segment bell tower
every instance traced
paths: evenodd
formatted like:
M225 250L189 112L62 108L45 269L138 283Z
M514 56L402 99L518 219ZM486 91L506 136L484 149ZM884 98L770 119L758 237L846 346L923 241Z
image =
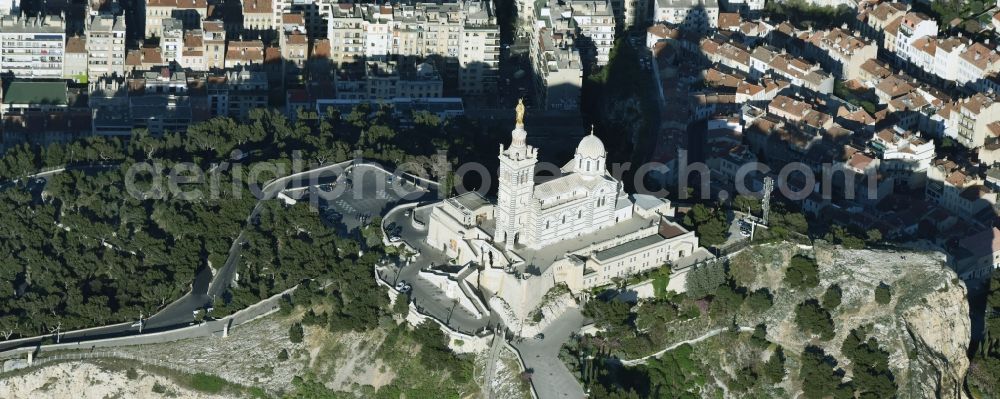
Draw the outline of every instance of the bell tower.
M523 101L519 100L516 110L516 125L511 134L512 138L511 145L505 149L501 143L499 158L499 179L498 198L495 210L496 227L494 237L496 243L504 242L507 249L512 248L515 243L528 243L532 238L528 236L530 229L525 227L530 223L531 201L534 185L534 173L537 160L537 149L526 144L526 133L523 120L525 109Z

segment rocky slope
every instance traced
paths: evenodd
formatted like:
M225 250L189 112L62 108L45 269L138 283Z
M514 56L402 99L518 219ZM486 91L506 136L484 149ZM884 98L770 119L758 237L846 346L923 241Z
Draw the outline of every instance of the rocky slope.
M800 353L806 345L817 345L835 357L850 378L851 372L850 362L841 355L840 348L851 329L871 324L881 345L889 354L890 367L898 384L900 397L963 398L962 382L969 365L966 353L970 337L969 312L965 287L953 272L945 266L939 254L931 253L897 252L885 250L847 250L822 244L810 247L782 243L752 247L733 258L730 268L743 269L743 275L752 276L751 288L768 287L774 295L775 304L763 318L739 320L740 325L762 322L768 324L768 339L796 353ZM821 298L827 287L837 283L843 290L842 304L831 312L836 327L836 337L825 342L801 332L795 324L795 306L808 298ZM782 280L789 261L795 253L815 258L819 267L820 285L814 288L796 291L785 286ZM874 289L882 282L892 287L892 300L886 305L880 305L874 299ZM789 378L784 381L788 392L797 392L800 385L796 367L789 367Z
M141 371L131 378L125 370L106 368L86 362L74 362L72 363L61 363L18 374L9 378L0 379L0 398L65 398L88 399L117 398L180 398L203 399L224 399L227 395L208 394L192 390L177 384L169 378Z

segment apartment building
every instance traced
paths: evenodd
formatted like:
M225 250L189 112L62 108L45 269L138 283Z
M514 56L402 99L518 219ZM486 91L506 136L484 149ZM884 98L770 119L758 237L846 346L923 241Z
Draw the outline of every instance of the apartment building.
M918 49L914 44L919 39L923 37L936 37L938 30L938 26L937 21L921 13L909 12L902 17L899 21L898 31L893 36L894 43L892 52L894 52L901 61L908 61L916 56Z
M807 35L804 39L807 44L805 51L805 55L819 61L824 71L844 80L856 79L862 75L861 67L866 61L877 58L878 45L869 39L858 37L847 31L837 28L827 31L817 31Z
M199 116L197 103L189 93L189 84L186 71L173 71L163 66L160 70L142 71L135 71L128 79L127 85L128 91L128 114L129 122L133 128L142 128L147 129L151 135L161 135L168 132L184 132L191 123L208 118L207 113Z
M954 269L961 279L966 281L976 279L988 279L994 269L1000 268L1000 228L989 226L979 232L962 238L955 247L948 251L948 263Z
M367 61L363 64L357 63L345 66L338 70L335 83L337 99L346 100L390 100L398 98L409 98L418 99L443 97L443 82L440 75L431 63L425 63L415 65L381 61Z
M157 66L165 66L162 55L162 50L159 48L140 48L142 49L129 50L126 56L125 66L126 76L137 70L142 71L149 70Z
M993 49L987 47L982 43L974 42L960 54L957 71L956 82L961 85L967 84L985 92L988 88L988 84L984 82L989 75L1000 71L1000 55Z
M167 18L162 20L163 25L159 44L165 63L180 62L182 48L184 44L184 33L183 22L178 19L172 18Z
M476 4L471 3L467 5L465 22L462 28L462 34L461 47L459 53L459 91L464 95L481 95L496 92L499 75L500 45L499 28L489 2L483 1Z
M276 22L276 12L274 4L272 0L242 0L243 22L243 30L251 32L255 36L260 37L266 40L274 37L274 33L280 26L280 20Z
M183 45L180 57L179 64L185 68L195 71L204 71L208 70L205 48L204 33L201 29L184 32Z
M880 44L884 38L884 32L889 24L901 17L907 12L909 7L905 3L891 2L883 2L878 4L870 10L862 15L864 22L859 24L862 34L874 40Z
M580 36L576 39L577 47L583 53L587 53L589 57L596 61L596 65L603 66L607 64L610 58L610 52L614 45L615 22L610 3L606 0L576 0L568 2L576 27L576 33Z
M178 19L183 23L183 27L189 29L196 29L201 27L201 21L205 20L208 14L208 5L207 0L146 0L145 5L145 13L144 26L145 37L162 37L163 31L163 20L169 18Z
M400 56L404 57L435 58L443 76L458 77L460 91L464 94L476 95L494 92L499 68L499 30L489 2L481 1L454 3L422 3L387 5L383 6L371 4L339 4L329 9L327 37L330 42L330 60L339 65L363 60L386 60Z
M535 34L536 40L532 40L530 54L535 74L536 104L547 110L578 111L582 84L582 64L579 51L574 47L556 37L546 28L541 28Z
M881 160L879 171L890 176L898 182L903 183L912 188L922 186L925 182L927 174L935 155L935 147L933 141L925 140L913 131L896 128L882 129L868 141L868 148Z
M203 37L205 65L206 70L220 69L225 67L226 44L226 34L223 22L219 21L204 21L202 31Z
M981 147L992 134L988 126L994 122L1000 121L1000 101L992 94L977 93L969 97L959 100L952 105L948 120L945 127L945 134L967 148L973 149Z
M274 9L275 27L284 25L285 29L298 30L308 35L310 39L315 40L326 37L329 27L329 17L334 9L339 7L343 4L348 6L351 4L325 1L303 0L272 0ZM302 29L296 26L290 28L289 24L301 25ZM292 15L298 16L294 21L290 21Z
M86 81L88 77L88 52L86 48L86 37L73 36L67 39L65 47L65 52L63 70L63 78L76 81L78 83Z
M710 28L716 28L719 15L719 5L718 0L656 0L654 7L654 22L664 22L680 26L686 30L704 31Z
M221 74L205 76L207 102L212 116L226 116L234 118L247 118L251 110L267 107L268 80L266 73L260 70L248 69L242 69L237 71L227 71Z
M309 42L308 38L304 33L296 30L290 31L282 31L280 35L280 40L279 44L282 56L283 68L283 75L288 79L296 79L304 70L309 53Z
M64 56L66 37L64 20L59 16L26 17L4 16L0 21L0 70L13 73L14 77L31 79L38 78L62 78L64 74Z
M364 25L365 21L362 15L362 8L346 3L341 3L331 8L328 25L329 31L327 37L330 42L330 60L335 63L347 63L361 60L365 53L365 30Z
M234 68L242 65L263 64L264 60L264 46L262 41L258 40L251 40L247 41L230 41L227 46L225 61L225 69Z
M107 14L100 14L95 16L91 16L88 22L86 30L86 47L88 54L88 73L89 79L94 80L102 76L111 75L124 76L125 71L124 64L126 52L125 47L126 24L124 18Z
M975 219L982 212L992 213L992 208L996 205L997 194L984 185L984 181L972 172L952 161L945 159L938 159L933 162L927 173L927 183L925 191L926 200L931 203L940 206L955 215L967 220Z
M89 82L88 106L91 112L91 130L95 135L129 137L132 131L132 124L127 111L129 107L127 82L124 77L104 76Z

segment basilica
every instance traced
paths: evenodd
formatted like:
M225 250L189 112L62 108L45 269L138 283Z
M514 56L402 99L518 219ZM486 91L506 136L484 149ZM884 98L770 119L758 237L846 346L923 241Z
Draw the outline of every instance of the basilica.
M573 293L613 283L616 278L623 279L667 264L686 263L712 256L699 246L697 236L673 221L674 210L668 200L645 195L628 195L623 190L623 184L608 173L606 168L607 154L602 141L592 133L581 140L572 159L560 168L560 174L543 181L536 181L537 149L527 144L523 105L519 104L510 146L500 145L499 188L495 203L474 192L465 193L432 205L427 227L427 245L445 253L455 264L468 266L455 278L458 283L481 290L482 297L489 298L490 307L504 307L500 313L510 325L520 322L539 305L543 295L556 285L563 284ZM683 292L683 279L677 279L670 288Z

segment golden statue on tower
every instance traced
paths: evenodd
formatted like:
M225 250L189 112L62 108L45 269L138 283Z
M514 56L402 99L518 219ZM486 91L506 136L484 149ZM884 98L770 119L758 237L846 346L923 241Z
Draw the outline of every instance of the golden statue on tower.
M520 98L517 105L515 108L516 116L516 126L524 126L524 121L525 107L523 103L523 98Z

